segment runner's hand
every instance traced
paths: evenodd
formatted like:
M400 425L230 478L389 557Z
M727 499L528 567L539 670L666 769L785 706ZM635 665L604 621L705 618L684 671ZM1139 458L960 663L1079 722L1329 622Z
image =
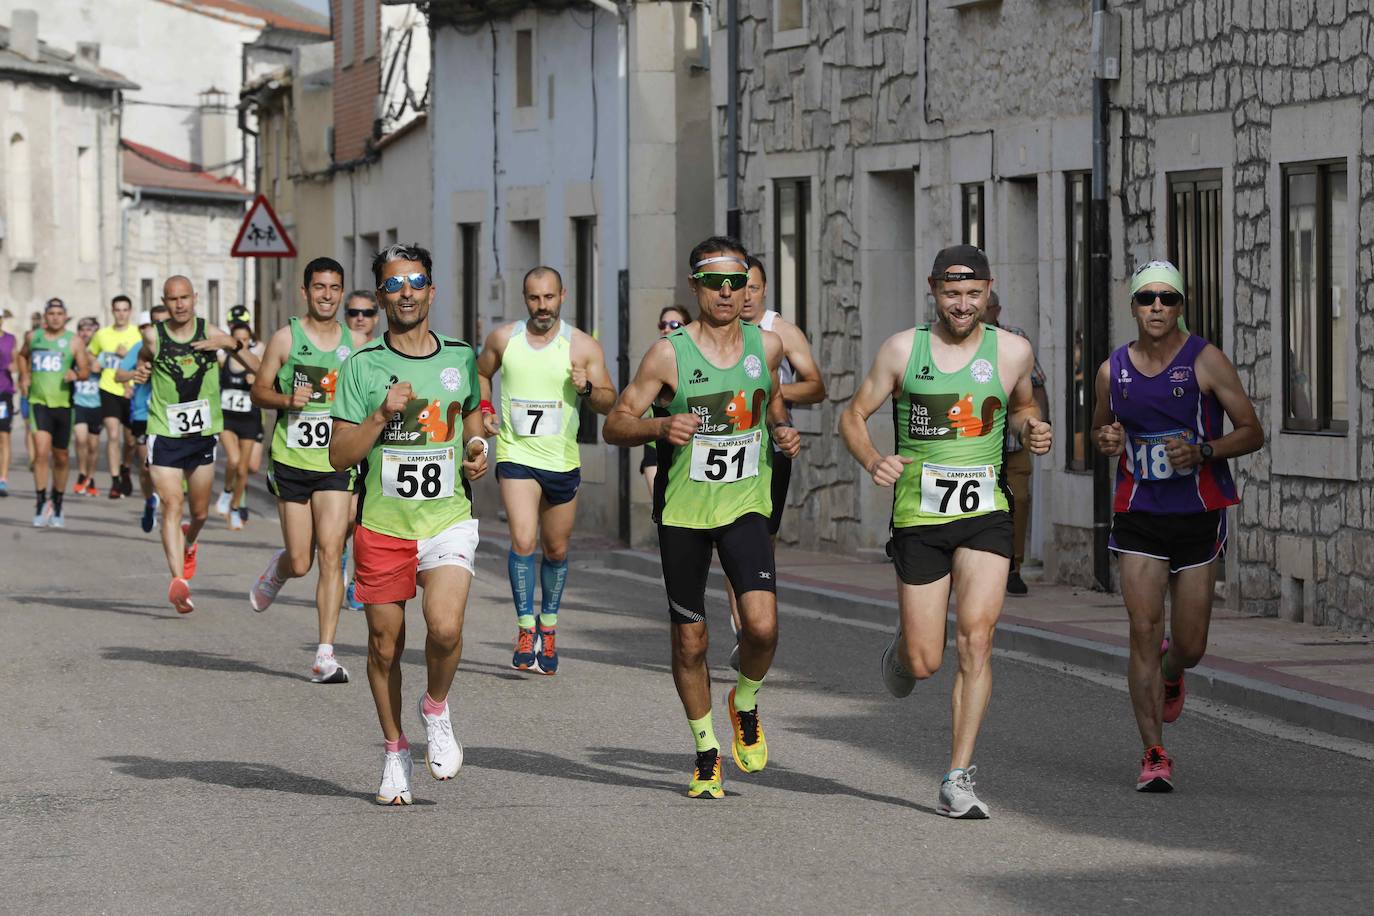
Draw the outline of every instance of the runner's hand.
M147 362L140 361L134 371L133 380L138 384L143 384L147 383L151 375L152 369L152 364Z
M190 344L191 348L198 351L234 350L238 344L237 340L230 335L224 334L209 335L206 339Z
M773 428L771 435L774 442L783 454L790 459L795 457L799 454L801 447L801 438L799 433L794 427L787 425L780 425Z
M389 421L395 414L403 412L409 402L413 397L413 389L409 382L397 382L390 387L385 400L380 409L383 415L384 422Z
M468 443L462 464L464 473L469 481L480 479L486 472L488 468L488 450L484 442L475 438Z
M1125 436L1123 428L1119 421L1100 427L1097 431L1097 445L1099 450L1104 456L1113 457L1120 455L1124 451L1125 441Z
M498 435L500 427L499 414L484 414L482 419L483 425L483 433L485 437L490 438Z
M1165 451L1170 463L1175 470L1184 470L1195 466L1201 463L1201 453L1198 447L1180 438L1173 438L1166 440Z
M1052 428L1050 424L1038 419L1031 418L1026 423L1022 433L1023 443L1033 455L1044 455L1050 450L1052 443Z
M78 380L77 372L73 369L68 369L64 376L64 381L69 382L74 382Z
M573 365L570 371L572 384L576 391L580 393L585 390L588 380L588 375L584 366Z
M893 486L900 477L906 465L912 464L914 459L898 455L891 455L882 458L868 470L875 484L886 487Z
M681 447L691 442L701 422L700 418L696 413L675 414L665 418L660 427L660 438L665 439L673 446Z
M298 385L293 390L290 401L290 407L294 409L302 408L308 404L313 394L313 387L309 385Z

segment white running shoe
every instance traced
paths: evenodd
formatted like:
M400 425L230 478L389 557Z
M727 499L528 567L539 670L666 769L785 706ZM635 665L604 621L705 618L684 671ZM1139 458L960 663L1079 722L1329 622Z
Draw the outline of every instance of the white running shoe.
M221 516L226 516L230 514L230 504L232 496L230 492L225 491L221 493L216 504L216 513Z
M228 527L232 530L237 531L244 529L244 523L240 514L236 511L232 511L228 517Z
M311 682L319 684L339 684L348 683L349 675L346 669L338 663L333 655L317 655L311 670Z
M34 515L32 522L32 527L37 528L47 527L52 511L52 503L45 501L42 508Z
M940 786L938 808L939 813L948 817L959 819L986 819L990 816L988 806L979 799L973 791L976 766L971 766L966 769L957 769L948 774Z
M262 612L268 609L284 584L282 580L278 579L276 572L280 558L285 554L284 549L280 549L273 554L266 568L250 591L250 604L255 612Z
M425 757L431 774L437 780L447 780L453 778L458 772L462 764L463 754L461 744L454 734L447 704L443 714L432 716L425 713L423 693L416 706L426 731L427 745Z
M48 526L52 528L65 528L65 521L63 515L59 512L53 512L48 519Z
M385 752L383 773L376 797L377 803L383 805L410 805L412 801L410 782L413 767L410 750L406 748L395 752Z

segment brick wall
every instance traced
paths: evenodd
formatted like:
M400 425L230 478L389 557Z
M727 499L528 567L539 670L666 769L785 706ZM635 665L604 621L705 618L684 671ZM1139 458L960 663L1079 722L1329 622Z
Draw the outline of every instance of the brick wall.
M344 162L363 156L373 132L376 97L380 89L380 52L364 60L364 38L363 17L369 8L380 36L380 4L372 0L331 0L332 35L335 55L333 95L335 139L334 160ZM352 34L351 61L345 47L344 8L346 4L352 8Z

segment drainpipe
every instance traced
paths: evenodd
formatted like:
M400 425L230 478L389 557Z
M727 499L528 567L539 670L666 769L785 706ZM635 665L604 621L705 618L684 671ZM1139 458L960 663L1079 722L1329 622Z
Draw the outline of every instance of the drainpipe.
M1108 129L1109 123L1108 88L1106 75L1099 66L1092 85L1092 166L1090 212L1090 249L1089 306L1085 311L1085 335L1088 349L1085 376L1085 391L1088 415L1092 415L1095 405L1095 370L1109 357L1110 251L1108 192ZM1093 468L1093 565L1096 588L1110 592L1111 581L1108 545L1112 510L1110 470L1108 460L1094 451ZM1106 0L1093 0L1094 30L1099 43L1106 42Z
M737 239L740 234L740 214L738 200L738 149L739 115L738 111L739 75L739 23L738 0L727 0L727 127L726 172L727 194L726 234Z

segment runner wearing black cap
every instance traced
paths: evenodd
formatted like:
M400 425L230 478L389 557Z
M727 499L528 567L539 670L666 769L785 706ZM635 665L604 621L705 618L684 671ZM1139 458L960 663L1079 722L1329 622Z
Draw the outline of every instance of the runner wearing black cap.
M840 430L850 451L879 486L895 486L889 550L896 564L900 613L897 632L882 658L882 677L892 695L902 697L940 668L946 640L947 610L952 584L957 597L956 615L958 666L952 698L953 744L949 766L939 789L939 813L956 818L987 818L989 808L973 793L973 750L991 693L991 650L993 633L1003 605L1012 547L1012 524L1002 471L1003 437L1008 427L1033 454L1045 454L1051 446L1051 430L1033 401L1031 375L1035 360L1027 340L982 323L993 278L985 254L967 245L943 249L936 257L928 282L939 314L936 323L895 334L882 345L872 369L841 417ZM897 454L883 455L872 443L866 420L890 399L893 405Z

